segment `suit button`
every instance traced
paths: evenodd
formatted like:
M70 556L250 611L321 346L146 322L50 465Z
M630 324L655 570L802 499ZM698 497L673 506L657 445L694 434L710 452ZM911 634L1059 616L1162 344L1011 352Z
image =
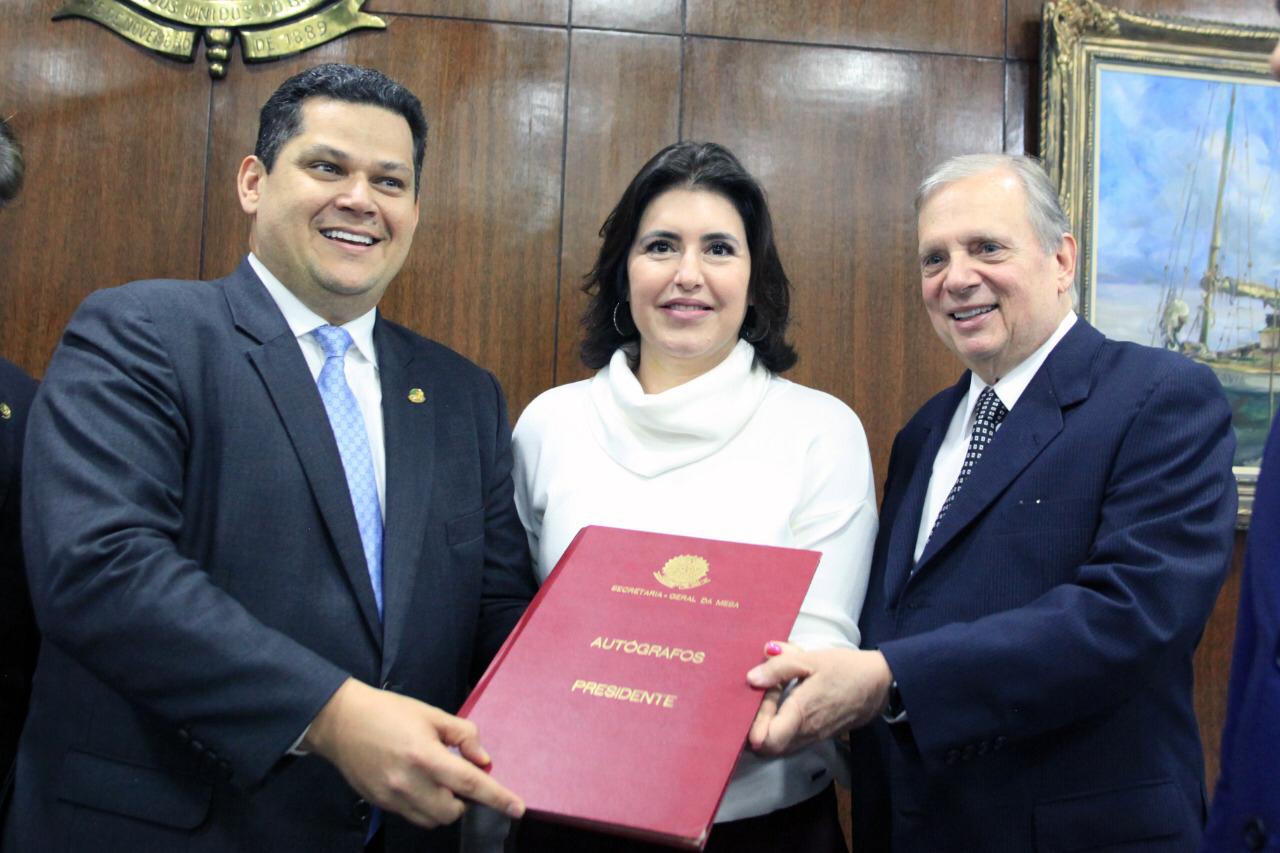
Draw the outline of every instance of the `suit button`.
M367 828L370 822L372 813L372 807L365 799L359 799L352 805L351 815L354 822L363 828Z
M191 736L189 732L186 728L180 728L177 733L180 740L184 742L188 742L191 740Z
M1261 818L1254 817L1245 824L1243 838L1246 848L1250 850L1261 850L1266 847L1268 839L1265 825Z

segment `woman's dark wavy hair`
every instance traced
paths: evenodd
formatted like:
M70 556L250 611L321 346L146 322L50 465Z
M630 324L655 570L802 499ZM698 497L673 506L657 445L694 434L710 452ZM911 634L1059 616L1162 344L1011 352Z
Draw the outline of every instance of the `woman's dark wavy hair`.
M581 320L585 332L580 351L583 362L593 370L607 365L617 347L639 340L627 303L629 255L645 210L655 197L675 187L715 192L731 202L743 220L751 262L748 290L750 304L740 335L752 342L758 360L768 369L777 374L795 365L798 355L785 338L789 317L790 285L775 244L771 217L762 188L729 150L715 143L679 142L662 149L640 169L599 231L603 241L596 262L581 288L591 297ZM621 336L614 324L616 307L619 326L632 332Z

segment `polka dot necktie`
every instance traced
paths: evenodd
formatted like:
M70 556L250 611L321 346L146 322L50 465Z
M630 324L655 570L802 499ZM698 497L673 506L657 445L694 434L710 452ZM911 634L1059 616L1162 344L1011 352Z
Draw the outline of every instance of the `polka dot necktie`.
M316 380L341 457L362 542L379 616L383 613L382 563L383 547L383 523L369 441L364 419L353 393L346 382L344 365L346 352L353 344L352 338L345 329L327 325L316 328L312 333L324 352L325 362Z
M930 532L931 537L936 531L941 521L949 509L1002 422L1008 414L1007 409L996 394L992 386L987 386L979 396L975 411L975 418L970 441L959 476L946 498Z

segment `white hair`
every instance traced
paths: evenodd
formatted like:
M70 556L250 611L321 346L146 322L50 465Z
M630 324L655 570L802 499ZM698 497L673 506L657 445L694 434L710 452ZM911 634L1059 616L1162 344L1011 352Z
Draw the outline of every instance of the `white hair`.
M992 171L1005 171L1015 176L1020 182L1026 194L1026 212L1030 226L1047 254L1055 252L1066 234L1070 233L1070 224L1062 208L1058 195L1039 160L1028 155L994 154L970 154L952 157L934 168L920 184L915 197L915 209L918 214L925 204L939 191L949 185L966 178Z

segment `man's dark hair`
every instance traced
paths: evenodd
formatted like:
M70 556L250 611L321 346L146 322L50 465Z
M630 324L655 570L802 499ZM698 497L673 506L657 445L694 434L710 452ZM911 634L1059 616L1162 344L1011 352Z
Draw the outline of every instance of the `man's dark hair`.
M768 205L761 187L729 150L715 143L679 142L664 148L642 167L600 229L603 242L593 268L585 278L584 291L591 297L581 320L585 330L580 352L583 363L595 370L607 364L617 348L640 338L629 312L628 258L645 210L656 197L675 187L717 193L732 203L743 221L751 262L748 295L749 306L740 334L754 346L758 360L775 374L791 368L797 360L795 349L784 339L789 319L790 284L776 248ZM618 327L631 332L624 336Z
M21 148L9 129L7 122L0 119L0 208L16 197L22 185L24 174L24 163Z
M272 94L260 111L259 128L254 153L270 173L280 149L301 130L301 110L303 102L310 98L328 98L351 103L378 106L401 115L409 125L414 147L415 197L419 191L427 131L427 123L419 99L405 87L376 70L352 65L331 63L316 66L289 78Z

